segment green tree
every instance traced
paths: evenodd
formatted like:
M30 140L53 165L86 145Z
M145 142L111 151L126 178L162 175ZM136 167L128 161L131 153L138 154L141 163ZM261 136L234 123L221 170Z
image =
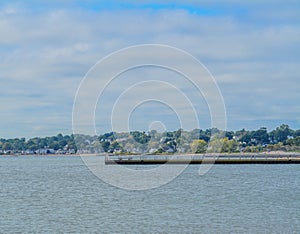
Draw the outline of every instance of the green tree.
M285 143L289 136L293 136L294 132L288 125L284 124L280 125L282 126L276 128L276 130L273 130L270 134L271 141L274 143L282 142Z
M50 145L49 146L50 148L56 150L60 149L60 145L58 141L52 141Z
M108 151L110 147L110 142L108 141L102 141L100 142L102 147L104 151L104 152L108 152Z
M2 149L6 151L11 150L13 150L13 148L11 144L12 143L6 142L5 141L2 145Z
M256 145L257 144L261 144L259 145L268 144L269 142L269 135L266 128L264 127L263 127L258 130L254 131L251 137L251 139L254 139Z
M134 139L137 143L144 144L148 143L148 141L149 141L151 137L146 134L145 132L133 131L134 132L130 132L130 134Z
M222 148L222 152L231 153L237 152L238 150L238 142L237 144L236 140L233 139L229 140L226 136L222 141L223 145Z
M192 152L197 153L205 153L207 149L207 145L208 145L206 141L202 140L194 140L191 144L190 146L192 150Z

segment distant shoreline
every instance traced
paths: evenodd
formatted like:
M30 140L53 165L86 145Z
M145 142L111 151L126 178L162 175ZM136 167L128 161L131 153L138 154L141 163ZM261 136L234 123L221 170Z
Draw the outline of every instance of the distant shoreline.
M146 157L149 156L153 157L158 156L156 157L169 156L197 156L210 157L208 156L215 157L252 157L300 157L300 152L294 152L274 151L269 151L271 152L248 153L216 153L194 154L144 154L146 155L138 154L6 154L0 155L0 156L5 157L29 156L42 157L95 157L100 156L104 157L108 157L112 156L117 157L138 157L142 156Z

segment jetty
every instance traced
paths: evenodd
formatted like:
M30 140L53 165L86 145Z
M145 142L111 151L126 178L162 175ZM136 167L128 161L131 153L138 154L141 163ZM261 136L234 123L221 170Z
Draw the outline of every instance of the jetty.
M181 155L151 155L129 156L106 156L105 160L105 164L108 165L120 164L131 165L129 164L135 165L142 164L140 165L159 164L222 164L300 164L300 153L293 153L275 154L268 153L248 154L242 153L240 154L236 153L234 154L209 154Z

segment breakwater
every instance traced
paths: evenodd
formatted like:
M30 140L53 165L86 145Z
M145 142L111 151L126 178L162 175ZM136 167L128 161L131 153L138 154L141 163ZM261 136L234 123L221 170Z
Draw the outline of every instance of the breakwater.
M224 154L216 155L218 154L200 155L169 155L165 156L159 155L130 156L109 156L105 158L105 164L109 165L118 164L166 164L164 163L173 164L230 164L300 164L300 154L292 153L294 154Z

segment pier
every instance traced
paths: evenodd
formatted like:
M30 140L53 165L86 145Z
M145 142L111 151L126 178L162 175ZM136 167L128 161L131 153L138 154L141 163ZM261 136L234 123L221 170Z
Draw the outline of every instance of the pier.
M166 163L171 164L300 164L300 154L293 153L295 154L280 154L282 155L274 154L222 154L218 155L214 154L202 155L155 155L131 156L107 156L105 159L105 164L108 165L120 164L131 165L164 164Z

